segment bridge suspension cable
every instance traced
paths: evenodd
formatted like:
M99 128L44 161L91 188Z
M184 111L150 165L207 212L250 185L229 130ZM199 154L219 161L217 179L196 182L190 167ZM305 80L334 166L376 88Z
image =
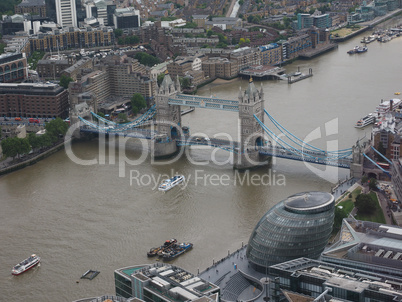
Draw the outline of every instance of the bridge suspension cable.
M299 156L301 155L307 157L313 158L314 159L318 157L306 153L292 146L283 140L279 137L273 132L255 115L254 116L257 121L269 136L274 140L279 143L280 146L285 150L292 153L293 154ZM285 147L283 144L287 145L290 148ZM279 140L280 142L277 141Z
M370 147L379 155L384 159L391 165L393 164L392 161L391 161L387 158L385 156L372 146Z
M276 121L274 117L267 112L265 108L264 111L265 113L271 121L277 128L279 130L289 139L296 144L305 149L309 151L317 152L317 151L321 152L325 155L328 153L335 154L344 153L350 155L352 150L351 148L333 151L326 151L310 144L295 136L278 122ZM298 140L296 141L291 138L292 136L294 139ZM301 145L300 143L296 142L298 141L302 143ZM306 145L310 147L312 148L310 148L306 147ZM291 136L290 138L289 135Z
M91 111L91 114L97 119L102 121L107 124L116 125L118 124L105 118Z
M156 111L156 107L154 104L151 108L142 115L133 121L123 124L118 124L112 121L110 121L92 112L91 113L93 116L106 123L104 126L90 122L86 120L81 117L78 118L87 125L93 128L98 129L101 131L110 132L120 132L132 129L133 128L138 127L142 125L149 120L155 115Z
M365 158L366 158L378 168L383 172L387 174L390 178L391 176L391 174L386 170L380 166L373 160L367 155L364 152L363 154Z
M332 161L337 161L335 160L343 159L351 155L351 151L344 151L332 154L318 148L318 150L314 150L309 148L304 148L304 146L297 144L303 148L301 150L291 145L287 142L282 139L278 136L263 123L254 115L255 118L267 134L275 141L286 151L290 152L295 155L314 159L318 159L319 156L322 160L324 159ZM289 136L282 132L283 134L293 142L295 141L289 137ZM298 139L301 141L303 140ZM324 158L321 157L324 156Z

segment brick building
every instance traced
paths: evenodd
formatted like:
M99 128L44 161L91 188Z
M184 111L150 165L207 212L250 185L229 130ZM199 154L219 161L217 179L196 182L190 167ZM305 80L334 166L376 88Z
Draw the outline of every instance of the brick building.
M27 14L38 15L41 17L46 17L46 5L45 0L23 0L22 2L15 6L15 14Z
M40 78L49 79L61 78L60 77L62 72L66 69L73 65L75 63L75 59L72 57L68 57L60 58L56 55L55 57L52 57L40 60L38 62L36 71L37 71Z
M21 84L12 83L10 84L0 84L0 115L10 117L31 117L50 118L57 117L66 118L68 115L68 91L56 84L50 83L19 83Z
M84 29L70 27L63 29L53 29L53 31L48 33L42 33L29 37L30 43L30 51L44 51L48 52L73 48L87 48L114 45L114 36L113 29L108 27L94 28L89 27Z
M21 81L27 78L27 60L25 54L20 53L16 54L6 54L0 55L0 83L5 83L16 82Z
M209 59L202 62L202 69L207 77L211 79L218 78L229 79L237 76L239 71L238 64L236 60L230 60L226 58L214 57L209 58Z

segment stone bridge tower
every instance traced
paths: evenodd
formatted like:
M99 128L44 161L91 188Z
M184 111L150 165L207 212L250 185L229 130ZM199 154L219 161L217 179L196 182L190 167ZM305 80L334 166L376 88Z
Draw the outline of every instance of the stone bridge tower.
M355 144L352 148L352 162L350 168L350 176L356 178L361 178L363 173L363 159L364 146L359 145L361 144L357 140L356 145Z
M264 130L253 116L256 115L264 123L264 95L262 85L259 92L257 88L256 88L251 77L247 88L243 93L240 88L238 99L239 99L239 113L240 143L238 152L234 156L234 168L242 170L255 167L261 165L268 164L267 157L260 156L259 149L264 144Z
M175 82L171 79L171 77L167 71L161 85L157 88L157 92L155 98L156 109L157 127L158 134L152 144L152 155L154 158L171 156L178 151L175 140L175 136L180 135L181 121L181 110L179 105L168 105L169 98L175 98L177 94L181 92L181 89L178 77Z

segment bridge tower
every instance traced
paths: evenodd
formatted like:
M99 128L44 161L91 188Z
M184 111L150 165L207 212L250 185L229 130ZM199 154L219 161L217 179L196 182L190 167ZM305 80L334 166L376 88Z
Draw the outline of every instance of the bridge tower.
M181 92L180 82L178 76L175 83L171 78L167 70L165 76L161 84L157 89L157 92L155 98L156 109L157 129L159 135L155 137L152 146L152 155L154 158L171 156L178 151L175 140L175 136L180 135L181 119L181 110L179 105L168 105L169 98L175 98L177 94Z
M352 148L352 162L350 166L350 176L356 178L361 178L363 173L363 151L364 147L362 147L357 140L356 145L355 144Z
M255 114L264 123L264 95L262 85L259 92L257 88L256 88L251 77L246 91L242 92L240 87L238 98L239 100L239 128L240 143L238 152L234 156L234 168L242 170L262 165L268 164L267 157L259 155L259 148L264 144L264 131L257 121L254 117Z

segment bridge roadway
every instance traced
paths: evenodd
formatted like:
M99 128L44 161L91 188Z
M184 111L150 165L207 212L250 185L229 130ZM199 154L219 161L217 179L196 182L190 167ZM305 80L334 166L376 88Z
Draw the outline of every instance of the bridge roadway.
M169 98L168 104L173 105L187 106L191 107L209 109L221 110L237 112L239 111L239 101L228 100L210 97L194 96L180 94L176 94L175 98Z
M352 160L350 157L348 157L337 159L338 158L331 159L325 152L317 151L318 152L302 150L307 154L312 156L312 157L301 154L297 154L296 149L293 153L284 148L280 146L271 146L259 147L255 147L259 150L260 154L265 155L281 158L299 161L303 161L312 163L316 164L334 166L342 168L350 168ZM239 143L237 142L212 138L212 139L207 138L203 137L192 137L183 140L179 139L176 139L177 145L180 146L190 146L194 145L209 146L226 150L231 152L238 153L239 147Z
M326 152L318 151L312 151L302 150L306 154L310 155L312 157L300 154L300 150L295 150L292 152L280 146L264 146L260 147L256 146L260 153L260 154L275 157L299 161L309 162L316 164L333 166L343 168L350 168L352 158L348 157L337 159L338 158L331 159ZM239 152L239 142L206 137L198 136L187 136L183 138L175 137L178 146L209 146L215 148L219 148L230 152L237 153ZM152 140L158 132L152 131L147 129L135 128L124 131L116 131L116 129L95 129L84 124L79 130L83 132L98 133L103 133L111 135L136 138Z
M100 129L102 128L96 129L95 128L85 125L80 127L80 131L82 132L93 133L102 133L110 135L128 137L144 139L149 139L147 140L153 139L156 132L151 130L138 128L134 128L122 131L116 131L116 129ZM110 131L110 130L114 130L115 131Z

